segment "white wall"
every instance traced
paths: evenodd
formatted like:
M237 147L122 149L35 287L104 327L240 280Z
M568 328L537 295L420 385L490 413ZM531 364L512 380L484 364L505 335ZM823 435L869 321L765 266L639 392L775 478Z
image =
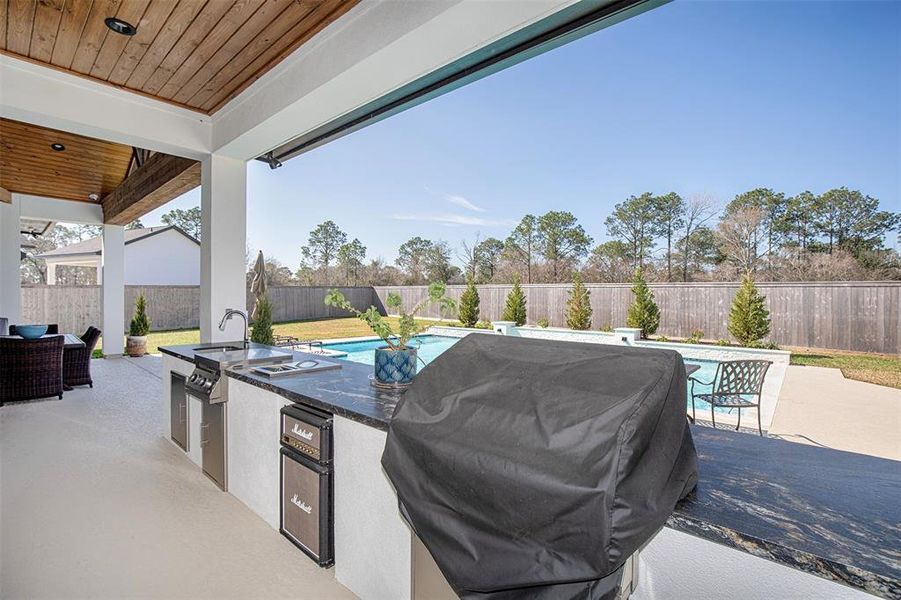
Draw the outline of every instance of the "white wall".
M173 229L148 237L125 246L125 285L200 285L200 246Z
M400 514L394 489L381 468L380 460L388 433L336 415L334 419L335 507L335 576L340 583L364 600L409 600L412 596L412 533Z
M726 599L759 600L787 599L798 600L863 600L874 598L863 592L835 582L678 531L664 528L640 554L638 587L629 600L719 600Z
M10 119L147 149L198 159L209 152L212 132L211 120L207 115L182 108L79 76L9 56L0 56L0 116Z

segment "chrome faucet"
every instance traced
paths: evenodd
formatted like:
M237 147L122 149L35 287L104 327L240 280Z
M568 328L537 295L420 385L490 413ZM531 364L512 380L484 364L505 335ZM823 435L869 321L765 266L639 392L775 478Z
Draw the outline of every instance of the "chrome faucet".
M246 350L249 346L248 329L248 318L246 313L240 310L227 308L224 315L219 324L219 331L225 331L226 322L230 320L235 315L241 316L244 322L244 329L243 346Z

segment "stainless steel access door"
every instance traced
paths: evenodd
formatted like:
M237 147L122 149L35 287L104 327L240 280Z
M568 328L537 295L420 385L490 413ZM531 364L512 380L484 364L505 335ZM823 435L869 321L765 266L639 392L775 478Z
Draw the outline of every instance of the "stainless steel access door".
M170 435L172 440L180 447L187 452L188 449L188 418L187 399L185 385L186 380L184 376L175 372L170 372L171 381L170 396Z
M226 438L227 434L226 427L226 403L212 403L203 400L202 407L202 416L200 433L202 450L202 469L223 491L227 490Z

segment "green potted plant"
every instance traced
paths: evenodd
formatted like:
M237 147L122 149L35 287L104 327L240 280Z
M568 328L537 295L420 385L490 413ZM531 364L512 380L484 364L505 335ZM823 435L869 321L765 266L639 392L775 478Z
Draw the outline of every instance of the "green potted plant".
M126 346L126 353L132 357L140 357L146 354L146 337L150 329L151 322L146 312L146 300L142 292L136 299L134 315L130 323Z
M385 385L401 386L410 384L417 371L417 349L409 344L412 338L423 329L415 320L416 314L430 304L438 304L442 313L454 311L456 307L454 300L446 296L446 284L439 282L429 284L427 297L415 305L411 311L407 312L403 309L401 297L396 293L389 293L385 303L388 308L398 313L400 318L397 333L382 316L375 306L371 306L365 311L358 311L338 289L330 289L325 298L326 305L343 309L353 314L366 323L387 344L375 350L374 374L376 382Z

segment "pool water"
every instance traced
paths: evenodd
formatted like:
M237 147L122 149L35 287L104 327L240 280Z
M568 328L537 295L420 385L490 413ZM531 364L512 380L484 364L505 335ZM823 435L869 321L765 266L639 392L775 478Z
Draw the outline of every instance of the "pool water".
M386 346L385 342L381 340L373 340L371 341L349 342L323 345L325 348L348 353L342 359L364 364L374 365L374 349ZM421 335L414 338L408 345L417 348L417 354L427 365L438 356L459 341L459 338L433 335Z
M347 353L341 359L369 365L374 365L374 349L385 346L384 342L380 340L337 343L323 345L328 349ZM410 344L418 349L418 355L426 365L459 341L459 338L435 335L421 335L414 338ZM687 359L687 363L699 365L701 368L692 375L702 381L712 381L717 367L718 362L709 360ZM709 418L710 408L709 404L700 400L695 400L696 414L703 419ZM696 386L696 392L701 393L710 393L710 386ZM716 413L727 413L731 409L717 408ZM690 411L690 397L691 389L689 384L688 393L688 407Z

